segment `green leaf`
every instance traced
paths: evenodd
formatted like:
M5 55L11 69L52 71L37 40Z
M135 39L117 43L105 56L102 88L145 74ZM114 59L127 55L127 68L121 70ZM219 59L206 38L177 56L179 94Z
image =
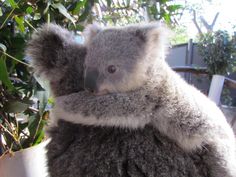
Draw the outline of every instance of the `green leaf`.
M48 100L48 104L52 104L52 106L55 102L55 99L54 101L53 97L49 97Z
M77 1L76 6L73 11L73 14L78 14L80 11L82 7L84 7L87 0L83 0L78 2Z
M3 14L1 7L0 8L0 16L4 15Z
M41 18L41 14L39 13L35 13L33 19L34 20L39 20Z
M29 8L28 6L26 10L27 14L30 14L34 11L32 7L30 5Z
M11 6L13 8L18 8L18 7L17 3L13 0L7 0L7 1Z
M35 138L39 127L41 121L41 117L39 113L35 114L37 115L31 116L30 115L29 120L28 129L30 134L30 138L32 145L33 143Z
M156 15L158 12L156 5L152 5L149 9L150 9L150 13L153 15Z
M40 114L44 114L43 113L48 103L48 101L49 93L45 91L37 91L35 94L35 95L39 100L39 110Z
M165 4L168 0L160 0L161 5L162 4Z
M170 11L173 12L177 10L182 8L182 6L180 5L170 5L166 8Z
M44 140L45 134L43 130L39 131L39 132L36 137L33 143L33 145L36 145L40 143Z
M88 2L85 4L84 11L79 17L79 21L81 22L85 21L88 17L88 16L91 11L90 12L91 6L92 5Z
M171 20L170 15L166 13L164 14L163 15L163 16L165 20L166 23L169 24L170 24Z
M45 136L44 130L45 124L46 126L47 121L43 120L41 120L37 130L35 139L34 140L33 145L36 145L43 141Z
M65 7L60 3L55 3L51 5L52 7L59 10L59 12L72 22L74 25L75 23L75 19L70 15Z
M83 26L79 24L76 25L76 30L83 31L84 30L84 26Z
M20 101L15 100L11 100L7 102L3 107L4 111L8 113L19 113L24 111L31 105L22 102Z
M3 54L0 58L0 79L5 86L6 86L9 91L13 91L14 89L14 87L9 78L9 77L5 61L5 57Z
M22 17L19 18L18 16L15 16L15 21L16 21L21 32L24 32L25 31L24 22L24 18Z

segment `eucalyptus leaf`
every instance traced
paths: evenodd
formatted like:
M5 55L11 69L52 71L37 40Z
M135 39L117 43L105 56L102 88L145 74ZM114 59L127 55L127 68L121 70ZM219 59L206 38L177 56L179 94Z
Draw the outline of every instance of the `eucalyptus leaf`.
M80 0L82 1L78 1L76 4L76 6L73 11L73 14L78 14L80 11L84 6L87 0Z
M90 2L92 1L86 1L85 6L84 4L84 9L83 13L79 16L79 21L82 22L86 20L87 18L88 20L88 17L91 12L92 6L93 8L93 3Z
M38 127L35 138L33 144L34 145L36 145L43 141L44 137L45 137L44 128L46 124L46 121L45 120L41 120Z
M34 10L33 9L30 5L29 8L28 6L26 10L27 14L29 14L33 13Z
M168 23L172 22L171 21L170 15L165 13L164 16L165 21Z
M18 8L18 7L17 3L13 0L6 0L11 6L13 8Z
M83 31L84 30L84 26L83 26L79 24L76 25L76 30Z
M40 143L44 140L45 136L45 134L43 130L39 131L34 140L33 145L36 145Z
M52 7L59 10L59 12L72 22L74 25L76 20L70 15L65 7L65 6L60 3L55 3L51 5Z
M182 8L182 6L180 5L170 5L166 8L170 11L173 12L177 10Z
M24 18L22 17L15 16L15 18L14 18L16 22L17 23L19 28L21 32L24 32L25 31L24 22Z
M39 13L35 13L33 19L33 20L37 20L41 19L41 14Z
M53 104L55 103L55 99L54 101L53 97L49 97L48 100L48 104L54 105Z
M1 6L0 9L0 16L4 15L3 14Z
M15 100L11 100L9 101L3 106L3 110L8 113L19 113L25 111L30 105L31 104L27 104L20 101Z
M0 79L5 86L6 86L9 91L13 91L14 89L14 87L11 81L10 81L8 73L7 68L5 61L5 57L3 54L0 58Z
M30 115L29 121L28 128L30 136L30 139L33 146L33 143L37 134L40 124L41 120L41 117L39 113L35 114L37 115L31 116Z
M35 95L39 100L39 111L42 115L43 114L43 110L44 112L47 106L48 102L49 93L45 91L37 91L35 94Z

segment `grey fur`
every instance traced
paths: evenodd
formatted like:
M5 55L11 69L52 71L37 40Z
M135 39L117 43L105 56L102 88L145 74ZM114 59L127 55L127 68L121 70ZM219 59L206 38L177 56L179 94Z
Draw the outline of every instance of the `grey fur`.
M172 71L162 59L165 54L164 28L154 25L132 26L116 29L115 28L102 30L97 28L87 34L92 34L88 39L85 47L87 48L85 78L87 79L86 71L88 68L98 71L100 79L94 79L96 89L92 87L97 93L105 91L113 94L95 96L88 92L82 91L75 93L71 89L69 93L66 88L70 87L70 81L60 85L56 82L52 90L59 88L62 92L56 95L56 105L53 112L54 118L50 133L52 140L48 147L49 161L49 170L53 176L100 176L155 176L163 173L165 177L178 176L224 176L235 177L235 138L223 115L214 104L194 88L188 85ZM36 54L47 52L50 48L37 51L41 47L35 47L35 43L31 42L31 47L36 50L30 53L34 60L40 64L35 66L39 71L42 60L47 58L38 58ZM122 74L112 78L106 73L106 66L121 63L119 68ZM70 51L72 56L78 56L77 60L73 62L84 63L84 55L79 55L81 51L85 51L84 46L79 46L77 50ZM75 67L79 74L83 69L83 65L74 65L71 61L71 67ZM60 77L67 77L63 69L63 64L56 68L61 69ZM46 71L46 77L53 82L52 73ZM69 53L62 53L61 57L65 57L70 60ZM124 169L122 164L127 162L132 166ZM44 34L44 27L38 36L40 40ZM116 142L123 142L125 146L120 146ZM175 166L174 171L168 170ZM138 175L141 168L143 173ZM80 78L78 86L82 83ZM129 83L131 79L136 82ZM149 168L150 163L155 164ZM126 170L127 175L122 175ZM52 25L52 29L58 27ZM67 123L59 119L71 122ZM80 125L88 125L86 128ZM116 153L124 151L128 153ZM158 144L160 139L162 145ZM157 139L153 140L154 135ZM115 53L116 49L119 53ZM174 160L166 160L165 158Z
M94 84L92 84L95 88L85 88L94 90L94 92L99 92L107 90L114 92L127 91L141 87L145 83L147 71L146 70L150 68L147 64L151 66L156 62L155 58L162 58L166 49L165 42L166 29L164 29L157 24L153 24L149 25L133 25L123 28L110 28L102 30L97 30L97 35L94 34L96 30L92 30L91 26L89 30L94 31L89 33L94 36L92 41L88 35L89 39L87 43L87 53L85 63L85 81L94 82ZM109 65L113 65L117 68L117 72L109 75L108 70ZM95 73L96 71L97 68L98 75L96 81L91 79L91 73ZM159 51L154 53L155 50Z
M174 72L170 68L162 58L165 54L165 44L163 40L166 34L164 29L160 26L151 24L153 25L135 26L130 26L122 28L117 28L101 30L89 40L88 47L88 53L85 60L85 83L92 82L88 89L98 94L102 93L117 93L121 92L125 93L125 99L130 98L125 103L129 109L133 107L133 111L126 112L127 108L123 111L119 109L120 103L124 103L124 99L114 104L107 105L105 112L96 105L95 118L100 115L97 121L97 125L109 125L121 127L128 126L133 126L129 119L132 117L138 128L150 124L157 128L160 132L176 142L182 148L187 151L192 152L208 144L212 149L209 153L211 168L211 175L215 177L220 177L224 176L231 177L236 177L236 146L235 137L231 128L228 124L225 117L217 106L204 95L193 87L189 85ZM114 73L107 72L109 65L115 66L119 69ZM98 75L95 80L92 76L95 70ZM87 110L91 115L94 109ZM136 94L126 93L130 91L134 91ZM75 118L82 117L77 113ZM145 95L152 99L144 99ZM111 116L119 120L111 120ZM85 111L76 107L76 110ZM96 126L96 121L91 119ZM98 46L103 46L101 50ZM101 116L101 112L105 113Z
M36 73L50 81L50 85L54 95L57 96L65 95L83 90L83 83L81 82L83 79L83 69L80 67L83 66L84 60L83 60L86 53L86 48L82 45L75 43L75 37L72 33L65 29L64 29L57 25L53 24L48 25L46 24L37 30L38 31L33 34L32 38L28 43L26 51L26 55L32 58L32 64L35 69Z
M64 121L59 121L58 126L60 127L54 127L49 131L53 141L48 145L49 153L49 169L52 177L125 177L205 177L209 177L208 164L205 164L204 161L206 150L202 150L194 154L189 154L184 152L175 144L162 135L151 126L147 126L143 129L133 130L115 128L109 127L105 128L72 124Z
M70 121L87 125L102 126L112 126L130 128L142 128L149 124L153 126L163 134L173 140L184 150L188 152L193 152L197 149L200 149L207 145L212 148L208 153L210 161L206 162L211 164L211 176L218 177L224 176L231 177L236 176L236 156L235 137L223 114L213 102L193 87L189 85L176 74L170 68L162 58L165 54L165 45L161 39L164 35L161 27L153 25L148 25L144 26L130 26L122 28L116 28L100 30L96 35L93 34L93 41L90 38L87 49L88 53L85 60L85 83L91 82L88 89L99 95L101 93L124 93L93 98L94 97L80 93L69 96L58 98L55 113L56 117L62 115ZM107 69L110 65L117 66L118 70L114 73L109 73ZM136 35L138 30L142 37ZM94 73L98 73L96 77L92 77Z

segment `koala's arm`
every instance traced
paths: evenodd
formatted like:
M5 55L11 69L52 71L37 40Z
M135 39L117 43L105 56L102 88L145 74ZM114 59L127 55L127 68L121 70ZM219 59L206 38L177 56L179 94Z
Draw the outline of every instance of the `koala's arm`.
M26 55L31 59L31 63L34 68L34 71L40 76L44 77L49 80L52 91L55 96L59 96L72 93L83 90L83 66L84 60L86 53L86 49L83 45L76 43L75 39L75 35L67 30L55 24L45 24L40 28L33 34L31 39L28 43L26 50Z
M236 146L235 137L232 129L227 122L223 114L217 106L204 95L181 79L177 74L170 70L168 81L164 92L165 94L162 101L164 103L159 112L153 120L153 124L163 133L178 143L180 147L190 152L202 148L209 147L209 151L207 160L207 164L211 164L212 169L211 172L212 176L217 177L224 176L231 177L236 176Z
M94 96L88 93L84 92L77 93L63 97L56 98L56 105L53 112L56 119L61 118L74 123L97 126L111 126L129 128L134 129L143 127L148 124L155 126L161 133L169 137L187 152L191 153L202 148L207 148L209 152L205 158L207 164L210 166L211 176L218 177L222 176L235 177L235 171L236 160L235 151L235 138L231 129L222 113L216 105L194 88L188 85L178 77L174 79L172 76L172 81L162 85L162 89L154 91L150 91L142 89L131 92L99 96ZM162 97L156 95L156 93L162 94Z

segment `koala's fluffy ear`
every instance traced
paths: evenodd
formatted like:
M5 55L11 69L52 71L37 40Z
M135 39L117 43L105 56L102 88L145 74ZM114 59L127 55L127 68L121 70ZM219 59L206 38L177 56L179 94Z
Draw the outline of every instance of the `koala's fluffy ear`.
M102 29L98 24L94 23L95 24L91 24L87 26L86 27L84 30L83 34L85 38L85 44L89 44L92 40L92 38L94 38L101 30L102 32Z
M58 80L63 76L61 76L63 72L69 64L74 57L75 59L75 55L85 54L86 52L85 47L76 43L75 38L73 34L67 30L55 24L45 24L36 32L32 35L32 39L28 43L26 50L26 55L32 60L31 62L37 74L46 76L50 80Z
M147 47L147 50L150 50L150 53L152 53L152 51L158 51L158 55L162 55L164 57L166 53L168 46L169 39L171 36L171 32L164 24L158 23L151 23L147 24L142 24L135 26L130 26L129 31L131 33L142 40Z

